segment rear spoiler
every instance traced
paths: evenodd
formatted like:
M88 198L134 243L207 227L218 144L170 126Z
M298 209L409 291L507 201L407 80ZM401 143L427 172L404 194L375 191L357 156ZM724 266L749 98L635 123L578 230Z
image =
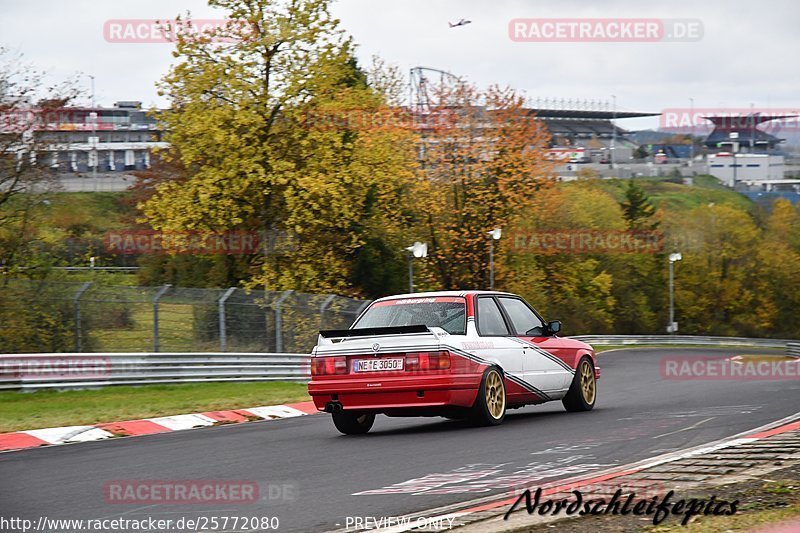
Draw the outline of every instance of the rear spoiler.
M383 335L394 335L424 333L429 333L430 331L426 325L410 325L408 326L397 326L353 329L335 330L321 330L320 335L324 338L340 338L361 337Z

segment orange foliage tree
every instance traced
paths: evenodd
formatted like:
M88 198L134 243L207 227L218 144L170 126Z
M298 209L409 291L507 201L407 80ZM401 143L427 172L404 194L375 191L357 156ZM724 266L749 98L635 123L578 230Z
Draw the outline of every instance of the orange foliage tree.
M449 289L489 287L489 231L499 227L509 232L531 206L536 192L551 185L553 164L545 157L550 138L545 126L525 108L523 98L511 89L495 87L482 91L463 83L455 88L440 89L435 96L436 104L416 115L421 133L419 153L421 175L416 188L418 213L421 230L420 237L429 242L429 257L423 268L421 285ZM498 287L508 273L503 269L504 248L501 241L496 241L495 256Z

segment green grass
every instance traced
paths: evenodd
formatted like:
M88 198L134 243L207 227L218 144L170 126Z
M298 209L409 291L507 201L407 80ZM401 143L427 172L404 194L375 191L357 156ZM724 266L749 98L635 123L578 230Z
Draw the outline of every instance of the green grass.
M103 328L95 325L90 331L93 352L117 352L140 351L147 352L153 350L153 309L151 303L137 302L125 306L129 310L132 324L128 327L111 327ZM212 351L219 350L219 340L204 342L195 339L193 307L188 304L159 303L159 334L161 345L160 350L164 352L203 351Z
M744 210L751 208L753 204L748 198L722 185L718 179L711 176L701 175L693 178L693 185L686 185L668 181L664 178L639 178L635 180L657 207L680 211L687 210L711 203L720 204L729 204ZM611 179L591 181L592 185L609 193L619 202L624 200L625 189L630 180Z
M251 382L247 383L213 383L109 387L100 389L71 391L0 392L0 432L72 425L81 425L216 410L252 407L310 400L306 384L278 382L264 383Z

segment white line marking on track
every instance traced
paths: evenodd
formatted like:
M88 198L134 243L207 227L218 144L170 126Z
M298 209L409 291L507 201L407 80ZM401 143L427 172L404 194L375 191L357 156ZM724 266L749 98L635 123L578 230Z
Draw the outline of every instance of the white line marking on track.
M694 429L704 423L714 419L715 417L711 417L700 421L695 424L691 426L674 431L666 433L652 437L653 439L657 439L662 437L667 436Z

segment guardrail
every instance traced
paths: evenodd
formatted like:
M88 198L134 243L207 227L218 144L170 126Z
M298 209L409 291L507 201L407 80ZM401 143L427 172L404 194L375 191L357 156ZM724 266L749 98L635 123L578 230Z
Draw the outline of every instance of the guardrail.
M0 390L24 390L86 388L119 385L246 381L288 381L307 382L310 375L310 356L306 354L224 352L226 353L186 353L18 354L0 355ZM670 345L734 346L784 349L787 355L800 358L800 342L780 339L759 339L739 337L688 336L668 335L656 336L583 335L571 337L597 346Z
M712 346L736 346L787 349L788 354L788 346L793 344L800 349L800 344L797 340L735 337L707 336L672 335L580 335L570 337L593 345L606 346L649 345L689 345Z
M240 381L307 381L310 374L310 356L306 354L227 353L121 353L99 354L26 354L0 355L0 390L23 390L83 388L122 385Z

